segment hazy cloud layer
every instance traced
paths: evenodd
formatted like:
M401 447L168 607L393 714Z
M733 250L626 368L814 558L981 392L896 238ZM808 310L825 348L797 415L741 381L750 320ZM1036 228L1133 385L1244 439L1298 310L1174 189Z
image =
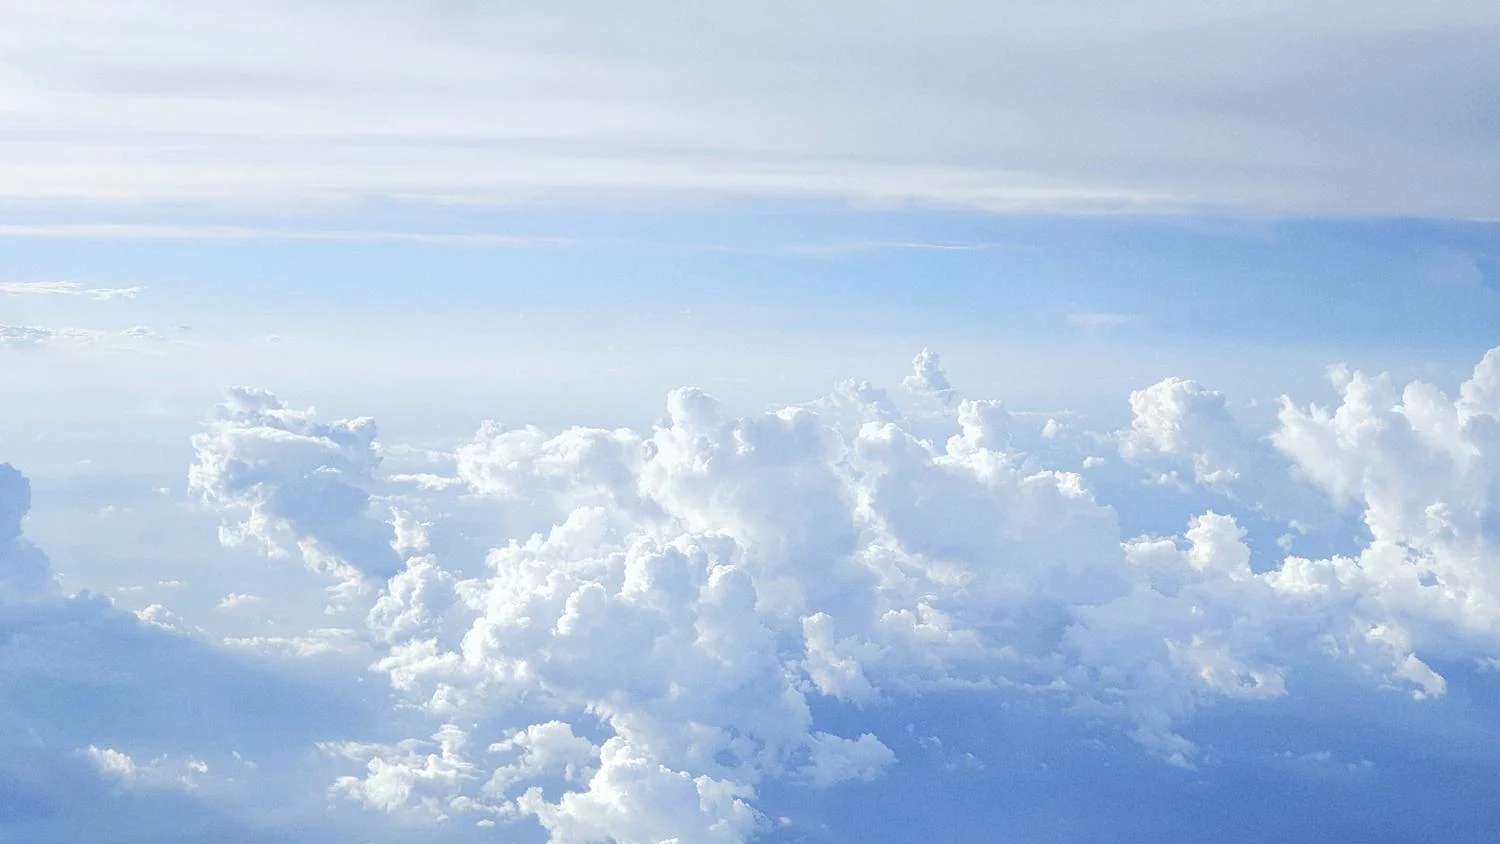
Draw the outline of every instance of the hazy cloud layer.
M1275 3L1254 5L971 3L716 6L553 4L544 8L389 0L363 5L271 2L210 9L178 0L120 4L69 0L45 4L8 2L0 10L0 84L9 128L0 140L0 192L9 200L306 202L380 196L425 200L506 201L533 197L657 193L829 197L864 203L916 201L1004 210L1499 217L1494 145L1483 116L1500 79L1494 8L1477 3Z

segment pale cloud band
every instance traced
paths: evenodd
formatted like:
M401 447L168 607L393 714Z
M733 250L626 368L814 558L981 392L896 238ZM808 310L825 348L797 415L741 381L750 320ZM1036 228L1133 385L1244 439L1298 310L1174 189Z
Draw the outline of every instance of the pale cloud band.
M1500 214L1492 138L1477 119L1500 82L1494 7L1471 2L1271 3L1253 7L1143 3L1132 6L938 2L913 9L886 3L760 4L752 12L725 6L554 4L543 7L388 0L362 5L271 2L210 9L178 0L131 3L4 3L0 87L8 128L0 137L0 197L10 201L227 202L285 207L377 197L423 201L496 202L649 194L833 198L859 203L925 203L1006 211L1492 218Z
M106 301L114 299L131 299L139 295L145 289L141 287L89 287L73 282L0 282L0 295L27 296L51 296L84 297L97 301Z

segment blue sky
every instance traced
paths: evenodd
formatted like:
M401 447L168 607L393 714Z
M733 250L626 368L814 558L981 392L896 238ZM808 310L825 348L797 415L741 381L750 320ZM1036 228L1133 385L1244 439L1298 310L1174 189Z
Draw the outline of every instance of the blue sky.
M506 841L581 844L1076 841L1494 841L1500 822L1492 773L1500 753L1500 214L1494 107L1500 15L1470 3L1265 3L1252 8L1139 3L647 5L564 3L533 11L477 2L254 3L211 9L177 0L0 5L0 841Z

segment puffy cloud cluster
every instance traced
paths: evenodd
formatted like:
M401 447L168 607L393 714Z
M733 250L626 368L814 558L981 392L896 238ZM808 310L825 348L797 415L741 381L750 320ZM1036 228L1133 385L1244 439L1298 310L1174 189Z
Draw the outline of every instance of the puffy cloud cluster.
M1246 434L1221 394L1172 378L1131 395L1132 426L1110 435L1130 463L1187 467L1191 481L1265 513L1283 515L1321 495L1319 506L1360 508L1368 532L1345 554L1314 560L1251 547L1239 519L1216 512L1184 513L1180 536L1130 536L1083 479L1013 445L1020 424L999 401L962 398L926 350L905 386L908 409L874 386L849 381L824 400L737 418L696 388L671 392L664 420L648 432L575 428L557 434L487 423L452 455L455 474L427 485L431 492L457 489L500 522L531 525L488 553L482 572L446 559L425 522L400 509L390 525L371 516L379 453L369 419L322 423L262 392L235 390L196 440L192 484L209 502L242 515L224 539L298 545L307 559L340 577L386 578L365 616L368 634L384 651L375 666L401 698L441 725L431 739L325 742L325 751L365 767L335 781L334 793L379 810L510 823L533 818L554 842L745 842L767 826L756 800L771 779L817 788L877 778L898 760L881 735L827 729L814 714L821 706L872 707L946 690L1031 697L1117 729L1176 766L1197 765L1204 754L1183 732L1193 713L1217 701L1266 702L1291 695L1302 673L1335 673L1428 700L1446 693L1443 661L1491 659L1500 649L1500 568L1495 564L1497 462L1500 458L1500 351L1490 352L1454 400L1419 382L1398 392L1388 378L1334 371L1342 402L1335 410L1285 404L1269 437Z
M903 380L903 385L914 392L929 393L945 398L952 394L954 389L941 366L940 355L925 347L918 354L913 362L914 371Z
M1234 488L1247 502L1274 512L1303 514L1307 508L1287 508L1288 492L1321 491L1330 505L1358 512L1367 535L1350 554L1315 560L1291 556L1260 578L1284 595L1297 595L1328 628L1342 622L1346 636L1328 647L1387 655L1386 679L1412 686L1416 695L1442 695L1446 683L1415 652L1448 661L1490 654L1500 645L1500 570L1496 563L1496 495L1500 488L1500 350L1489 351L1453 399L1435 386L1417 380L1399 389L1388 375L1371 375L1336 366L1328 374L1340 397L1337 407L1301 406L1284 397L1275 428L1263 441L1247 437L1225 411L1223 396L1172 378L1132 395L1133 425L1121 438L1123 454L1138 461L1153 451L1189 460L1199 484Z
M189 488L215 508L238 515L238 522L225 522L219 533L225 544L255 543L277 557L296 547L309 568L331 574L340 580L339 594L346 597L360 592L366 575L386 578L400 566L385 525L368 517L369 493L380 458L374 448L375 423L369 418L324 423L317 421L313 412L290 409L268 392L245 388L227 389L224 403L216 407L204 431L193 438L195 460L189 470Z
M173 761L162 755L141 764L127 753L111 748L90 745L81 752L101 775L125 788L164 789L177 789L192 790L198 788L198 778L209 773L209 766L202 760L190 758L183 761Z
M1324 560L1288 559L1280 576L1287 587L1318 595L1328 603L1347 606L1373 625L1378 638L1398 648L1416 648L1447 659L1493 654L1500 646L1500 448L1500 348L1487 353L1453 399L1433 385L1415 381L1398 390L1390 378L1335 368L1329 373L1341 397L1337 408L1299 407L1285 400L1272 441L1291 459L1300 475L1326 492L1335 503L1359 509L1371 540L1355 555ZM1402 669L1414 679L1441 692L1441 679L1420 663L1411 661Z

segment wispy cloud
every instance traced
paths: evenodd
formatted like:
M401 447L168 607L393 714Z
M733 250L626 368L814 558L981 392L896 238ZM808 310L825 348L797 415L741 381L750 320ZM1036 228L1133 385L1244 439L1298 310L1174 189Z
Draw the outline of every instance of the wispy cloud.
M258 241L297 241L363 243L404 243L461 246L494 246L527 247L568 245L573 242L564 238L519 236L490 233L433 233L380 230L298 230L216 225L191 225L87 223L83 224L0 224L0 238L91 240ZM66 293L79 294L85 290L63 282L13 286L53 288L7 291L0 285L0 292ZM133 295L142 288L127 288L131 293L120 295Z
M101 0L8 5L5 30L8 69L0 84L8 126L0 136L0 198L13 201L230 202L282 208L380 198L437 202L596 201L600 196L791 197L885 206L918 203L996 210L1094 214L1204 212L1238 215L1495 217L1500 191L1483 114L1500 80L1496 3L1402 3L1196 4L1141 1L1128 16L1102 15L1093 4L933 2L916 13L902 4L772 2L754 17L714 3L685 16L653 3L578 10L520 4L373 2L370 15L349 16L339 4L249 3L223 8L180 0L155 0L125 13ZM1406 46L1393 56L1389 40L1399 34Z
M308 657L329 654L345 654L359 651L360 643L354 631L347 629L322 628L311 630L306 636L267 636L233 637L223 639L223 644L229 647L249 649L289 656Z
M849 241L836 243L796 245L782 247L777 251L792 255L832 255L848 253L887 251L891 252L908 251L931 252L976 252L1029 249L1033 248L1024 244L996 242L916 241Z
M785 255L813 257L865 252L975 252L1034 249L1025 243L972 241L868 240L752 246L705 242L610 238L586 238L482 232L426 232L372 229L286 229L223 225L99 223L64 224L0 224L0 238L75 240L247 242L286 242L376 244L385 243L464 248L599 248ZM0 284L0 292L79 294L94 292L66 283L24 284L29 289L10 291ZM134 295L143 288L123 288L116 295Z
M88 287L72 282L0 282L0 295L85 297L98 301L135 298L146 288L140 287Z
M1094 335L1104 334L1136 320L1135 315L1110 312L1075 312L1067 315L1067 321L1075 329L1084 333Z
M34 348L66 345L124 349L142 349L146 344L153 345L161 342L163 338L148 326L135 326L119 331L72 327L52 327L28 325L0 325L0 349L11 348Z
M0 348L8 347L15 348L37 347L60 341L82 343L91 343L103 338L105 332L74 328L52 328L36 326L0 325Z

